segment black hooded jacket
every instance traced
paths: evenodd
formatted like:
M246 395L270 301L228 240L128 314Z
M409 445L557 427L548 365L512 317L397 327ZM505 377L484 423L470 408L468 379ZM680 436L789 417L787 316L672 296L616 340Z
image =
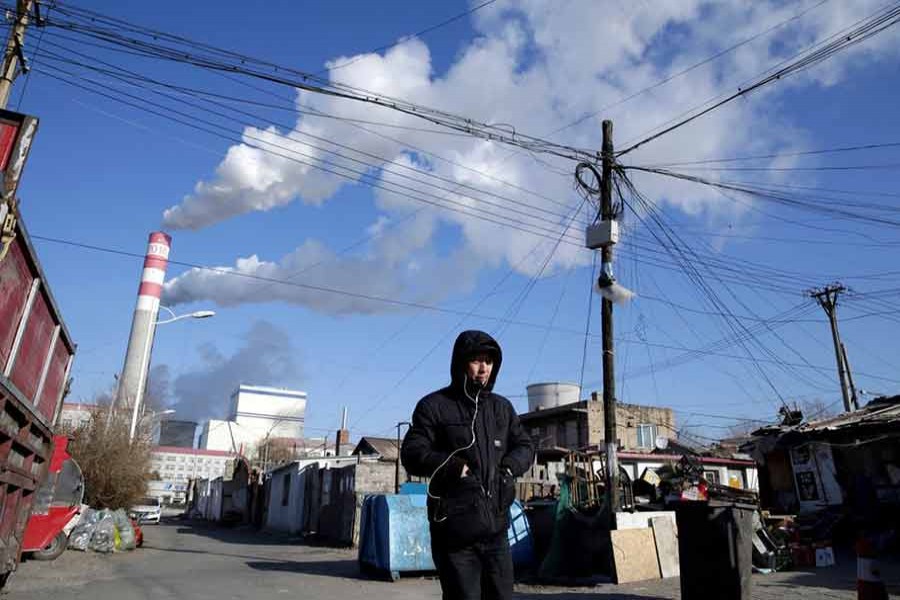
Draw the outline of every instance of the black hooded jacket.
M470 476L479 482L496 514L499 528L505 526L507 510L514 497L513 477L518 477L528 470L534 457L531 438L523 429L509 400L492 392L502 361L500 345L489 335L480 331L463 331L455 342L451 363L451 385L427 395L419 401L413 413L412 424L403 441L401 449L401 462L411 475L430 478L429 516L433 518L439 504L438 497L452 496L460 482L463 466L468 465ZM494 358L493 369L488 383L479 391L467 380L465 374L468 360L479 354L488 354ZM468 446L472 440L472 425L476 412L476 397L478 402L474 428L475 442L473 446L450 457L455 450Z

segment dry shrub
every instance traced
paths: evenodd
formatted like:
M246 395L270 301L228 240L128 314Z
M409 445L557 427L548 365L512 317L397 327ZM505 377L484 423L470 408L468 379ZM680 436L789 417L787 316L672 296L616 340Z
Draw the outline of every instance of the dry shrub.
M85 502L94 508L129 508L146 494L146 484L151 479L149 431L139 431L133 444L129 441L131 412L127 410L110 411L107 407L98 407L93 412L91 418L87 423L75 430L69 451L81 467L85 481Z

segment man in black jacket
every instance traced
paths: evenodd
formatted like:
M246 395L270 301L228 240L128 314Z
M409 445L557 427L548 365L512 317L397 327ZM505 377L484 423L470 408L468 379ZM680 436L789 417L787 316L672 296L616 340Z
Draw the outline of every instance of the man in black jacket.
M444 600L510 599L513 587L513 567L507 536L508 510L515 497L514 479L528 470L533 458L532 439L524 432L510 401L492 392L502 361L501 347L492 337L482 331L463 331L456 340L451 361L451 384L422 398L413 412L412 424L402 444L401 461L411 475L431 478L428 485L428 513L431 531L433 558L439 574Z

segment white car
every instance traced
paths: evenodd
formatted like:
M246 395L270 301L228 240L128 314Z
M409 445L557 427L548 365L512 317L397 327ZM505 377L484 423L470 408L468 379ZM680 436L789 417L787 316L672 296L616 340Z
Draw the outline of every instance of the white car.
M152 523L159 524L161 519L162 507L159 499L152 497L145 497L137 504L131 507L129 511L129 516L140 523Z

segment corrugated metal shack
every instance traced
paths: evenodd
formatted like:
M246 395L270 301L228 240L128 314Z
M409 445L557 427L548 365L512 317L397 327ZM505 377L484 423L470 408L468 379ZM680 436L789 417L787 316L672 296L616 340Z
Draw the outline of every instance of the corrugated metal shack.
M754 432L754 438L745 448L752 452L760 466L760 488L763 505L786 514L807 514L827 510L845 513L859 525L898 526L898 509L900 505L900 396L877 398L861 409L834 417L788 426L769 427Z
M250 522L251 497L250 492L250 472L249 463L242 457L229 462L225 476L212 479L202 479L194 480L191 487L189 513L194 517L217 522L246 523Z

